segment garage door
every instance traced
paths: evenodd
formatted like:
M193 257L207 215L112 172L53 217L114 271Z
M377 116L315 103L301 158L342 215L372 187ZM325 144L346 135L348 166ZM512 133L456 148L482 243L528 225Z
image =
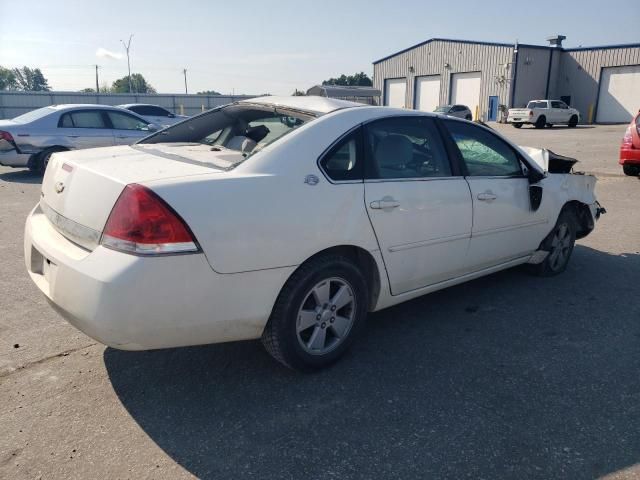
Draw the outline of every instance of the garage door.
M624 67L609 67L602 70L598 103L597 108L596 122L608 123L629 122L632 117L640 108L640 66L626 66Z
M384 105L399 108L406 108L406 78L401 78L399 79L385 79Z
M422 111L433 112L439 104L440 92L440 75L434 75L432 76L417 77L416 82L416 95L415 108Z
M480 102L481 72L468 72L466 73L456 73L452 75L451 90L451 103L465 105L470 109L475 117L476 108Z

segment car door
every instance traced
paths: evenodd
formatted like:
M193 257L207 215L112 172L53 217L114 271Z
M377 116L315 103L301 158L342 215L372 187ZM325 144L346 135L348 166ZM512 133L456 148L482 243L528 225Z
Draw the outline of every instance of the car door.
M124 112L107 110L106 114L112 127L116 145L129 145L147 136L151 133L148 127L149 123L138 117Z
M567 110L562 110L562 102L558 101L550 101L550 119L551 117L550 123L564 123L568 122L568 118L566 114Z
M464 258L469 244L472 221L472 203L468 186L456 165L452 165L435 120L424 116L396 116L374 121L364 126L365 182L365 206L377 237L389 278L391 291L395 295L460 276L465 272Z
M532 210L529 192L529 179L523 174L522 158L514 148L487 128L478 126L471 123L448 120L443 122L448 131L462 161L473 201L473 225L470 244L466 262L469 267L475 271L525 256L536 250L549 228L547 216L544 209Z
M65 112L61 115L58 124L58 130L67 139L68 144L77 149L111 146L114 146L114 139L113 132L110 128L102 111L97 109L82 109Z

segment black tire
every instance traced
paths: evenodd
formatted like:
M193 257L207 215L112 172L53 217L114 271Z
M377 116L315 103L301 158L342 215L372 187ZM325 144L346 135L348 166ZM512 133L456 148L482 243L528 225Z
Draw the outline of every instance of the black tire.
M535 127L535 128L539 129L544 128L544 127L546 124L546 117L542 115L536 120L536 121L534 125Z
M575 115L573 115L570 119L568 125L569 128L574 128L577 126L578 122L578 117Z
M472 116L470 115L466 115L465 118L465 120L471 121L472 120Z
M547 123L546 126L548 128L552 128L553 126L553 124L549 123Z
M575 214L570 208L565 208L561 212L553 229L543 241L541 245L541 249L550 252L542 263L535 265L529 265L531 272L536 275L546 277L554 276L564 272L569 262L575 243L578 224ZM564 237L563 228L567 231L566 243L562 243L558 240Z
M66 149L61 147L53 147L43 151L36 155L32 167L30 167L31 170L40 174L44 175L47 166L50 158L52 154L58 152L62 151L66 151Z
M640 174L640 166L630 165L623 165L623 171L625 175L630 176L639 176Z
M519 129L524 125L521 123L512 123L512 126L515 128Z
M348 349L358 335L364 325L369 305L369 294L365 278L356 265L349 259L341 255L330 254L309 261L298 268L285 284L276 301L270 318L262 335L262 342L268 353L285 366L303 372L316 370L329 366L340 358ZM311 354L303 348L297 329L298 315L315 286L327 279L339 279L347 282L353 293L353 320L350 327L334 349L322 354ZM332 327L327 325L326 336Z

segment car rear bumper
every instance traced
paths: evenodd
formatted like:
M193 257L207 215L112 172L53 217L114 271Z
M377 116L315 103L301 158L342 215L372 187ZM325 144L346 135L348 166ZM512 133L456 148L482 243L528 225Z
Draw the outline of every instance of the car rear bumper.
M213 272L203 253L156 257L143 257L122 253L100 246L91 252L79 247L59 234L37 206L28 217L25 228L24 251L27 270L32 279L54 307L68 322L91 337L106 345L125 350L138 350L173 347L260 338L278 293L294 267L224 275Z
M0 165L14 167L27 167L31 156L31 154L26 154L20 153L16 150L11 150L7 151L0 151Z
M620 148L619 165L640 165L640 149L634 148Z

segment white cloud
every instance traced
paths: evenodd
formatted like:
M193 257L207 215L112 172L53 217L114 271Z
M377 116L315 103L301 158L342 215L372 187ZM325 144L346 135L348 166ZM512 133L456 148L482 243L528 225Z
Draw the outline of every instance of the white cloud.
M123 54L110 51L106 49L101 47L96 52L96 56L100 58L108 58L118 60L122 58L123 58Z

